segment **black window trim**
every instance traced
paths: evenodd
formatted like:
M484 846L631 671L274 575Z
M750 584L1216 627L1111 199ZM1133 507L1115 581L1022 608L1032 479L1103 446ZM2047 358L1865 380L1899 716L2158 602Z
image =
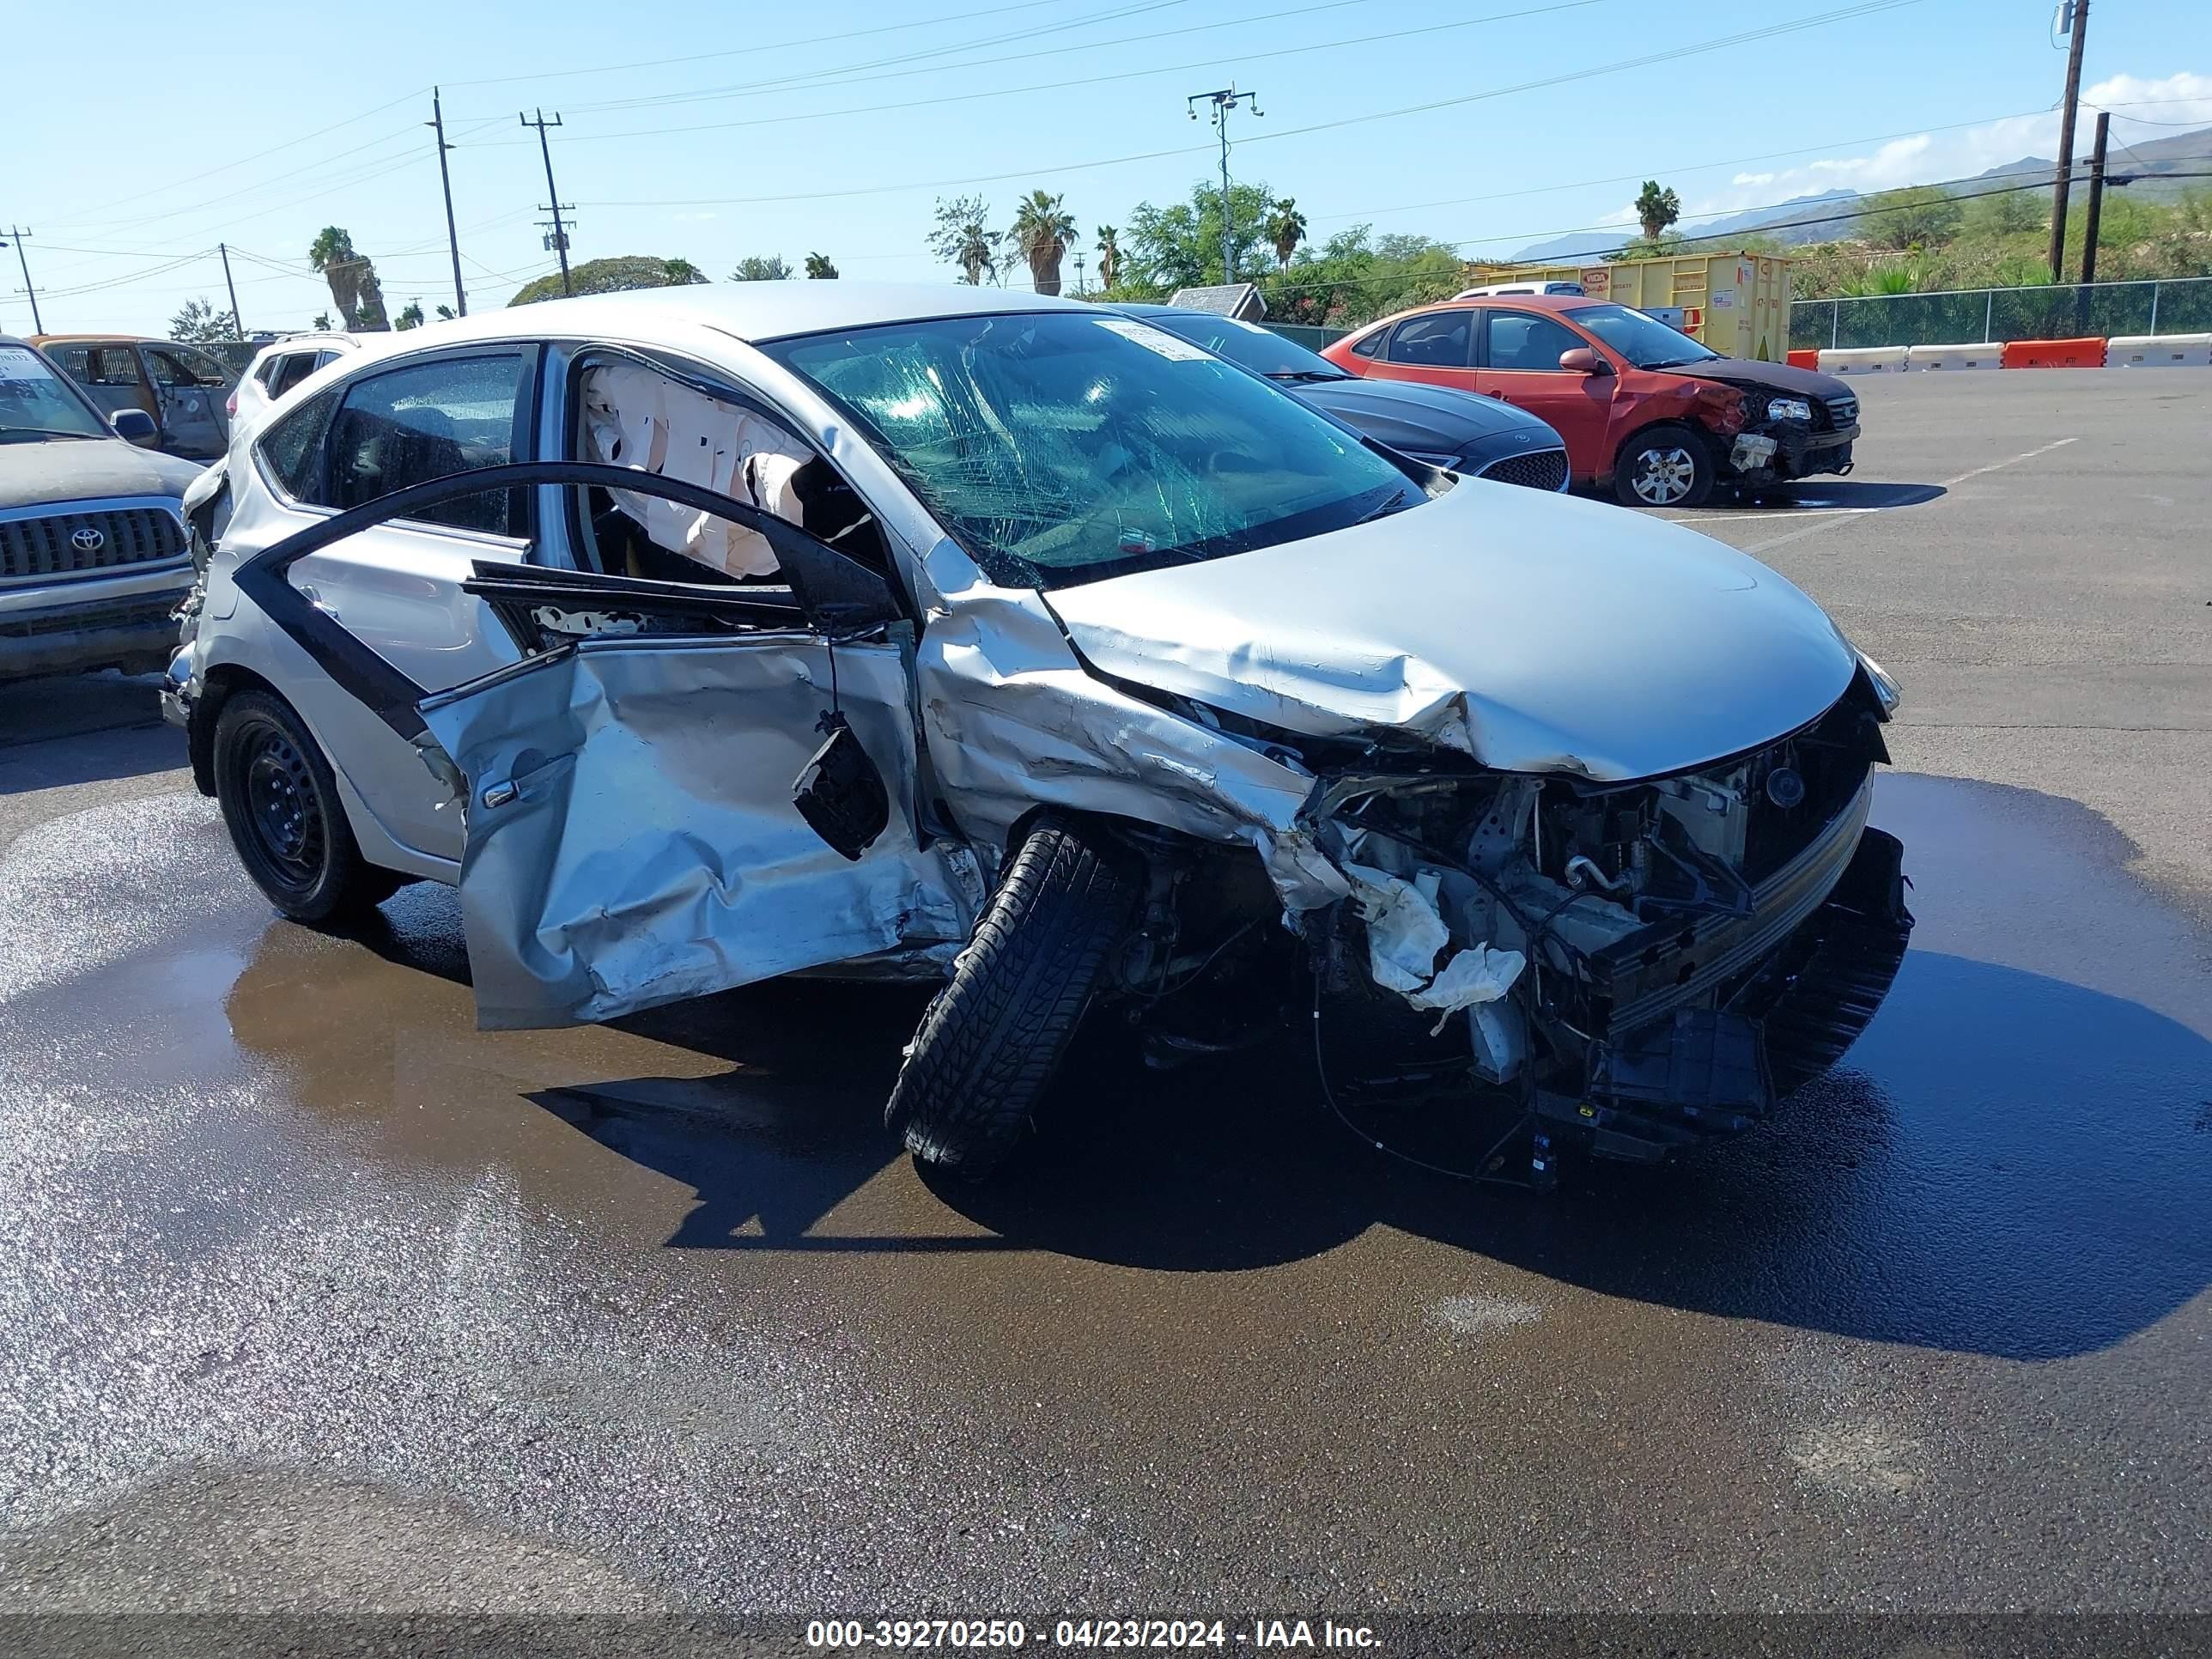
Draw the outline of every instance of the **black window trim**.
M541 403L544 342L501 340L442 347L398 358L380 356L315 395L335 394L315 437L314 480L318 495L328 495L331 488L329 438L333 422L356 389L367 381L395 372L445 362L511 357L520 360L511 433L509 465L537 461L538 419ZM533 555L539 538L535 492L524 492L525 529L520 535L480 532L429 520L396 518L385 520L410 530L474 542L510 551L519 548ZM305 405L275 422L252 446L252 457L264 483L279 501L292 510L328 517L349 510L296 498L286 487L264 453L267 440L281 424L304 411Z
M633 347L604 340L585 339L570 343L562 391L561 448L565 452L575 445L582 376L596 361L622 361L665 376L696 392L773 422L828 468L870 514L883 555L882 560L861 559L840 548L844 556L884 576L911 616L915 611L911 598L906 594L890 532L878 506L791 415L755 392L733 381L726 373L659 347ZM581 492L568 490L566 529L579 564L586 543L580 523ZM552 457L580 461L580 456Z
M1577 346L1588 346L1591 343L1556 313L1531 312L1508 306L1480 307L1483 322L1478 331L1477 349L1479 367L1486 370L1491 369L1489 330L1490 319L1498 316L1511 316L1528 320L1554 323L1576 339ZM1554 364L1551 369L1510 368L1494 370L1498 373L1568 373Z
M1422 312L1403 319L1391 327L1389 338L1376 360L1396 363L1400 362L1395 356L1397 336L1410 325L1452 312L1461 312L1469 318L1468 359L1463 364L1449 364L1407 362L1401 366L1427 368L1475 368L1478 352L1475 337L1485 332L1474 320L1481 314L1481 307L1457 306Z

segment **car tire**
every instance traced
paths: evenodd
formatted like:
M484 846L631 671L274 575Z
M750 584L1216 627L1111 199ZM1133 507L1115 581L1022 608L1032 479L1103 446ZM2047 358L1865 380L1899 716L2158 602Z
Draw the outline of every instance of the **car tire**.
M946 986L930 1004L909 1046L886 1107L885 1121L920 1162L975 1180L1000 1165L1030 1126L1033 1113L1073 1039L1112 949L1127 932L1140 890L1133 872L1111 849L1066 821L1046 817L1023 840Z
M1689 428L1677 424L1660 424L1637 434L1622 447L1614 469L1613 485L1617 499L1625 506L1693 507L1703 504L1712 491L1715 480L1715 465L1705 440Z
M331 768L296 713L278 696L258 690L240 690L224 701L212 741L212 769L218 803L239 858L255 884L283 915L306 924L322 925L362 915L402 885L405 878L366 862L346 820Z

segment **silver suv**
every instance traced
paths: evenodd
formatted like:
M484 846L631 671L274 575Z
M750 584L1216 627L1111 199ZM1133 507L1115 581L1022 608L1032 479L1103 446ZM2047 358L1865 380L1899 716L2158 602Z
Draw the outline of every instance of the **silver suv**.
M22 340L0 337L0 679L119 666L136 672L161 667L179 639L173 613L191 586L193 574L179 498L202 470L194 464L136 447L155 439L153 419L135 407L106 417L41 352Z

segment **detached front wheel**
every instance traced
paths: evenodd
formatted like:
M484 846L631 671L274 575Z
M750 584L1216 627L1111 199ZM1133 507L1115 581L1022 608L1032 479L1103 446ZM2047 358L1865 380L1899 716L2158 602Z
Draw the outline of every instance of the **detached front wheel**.
M1115 850L1066 821L1046 817L1032 829L1014 854L949 983L929 1006L906 1055L886 1109L886 1122L919 1161L979 1179L1000 1164L1019 1141L1073 1036L1113 948L1126 933L1140 893L1134 872Z
M1705 440L1685 426L1668 424L1655 427L1632 438L1620 453L1614 473L1614 492L1622 504L1632 507L1695 507L1703 504L1713 489L1715 468Z

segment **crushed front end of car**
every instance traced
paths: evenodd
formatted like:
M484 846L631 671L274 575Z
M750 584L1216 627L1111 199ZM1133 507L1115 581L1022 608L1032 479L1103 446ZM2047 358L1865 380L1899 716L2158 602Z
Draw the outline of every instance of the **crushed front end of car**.
M1346 900L1299 919L1316 979L1316 1018L1338 1034L1328 1050L1366 1088L1433 1085L1456 1073L1470 1086L1512 1091L1528 1109L1599 1154L1646 1161L1761 1121L1780 1099L1832 1066L1873 1017L1899 967L1911 929L1896 839L1868 825L1874 765L1885 761L1880 694L1864 672L1818 720L1754 750L1690 772L1630 782L1504 774L1441 763L1352 769L1324 775L1312 807L1314 840L1348 878Z

